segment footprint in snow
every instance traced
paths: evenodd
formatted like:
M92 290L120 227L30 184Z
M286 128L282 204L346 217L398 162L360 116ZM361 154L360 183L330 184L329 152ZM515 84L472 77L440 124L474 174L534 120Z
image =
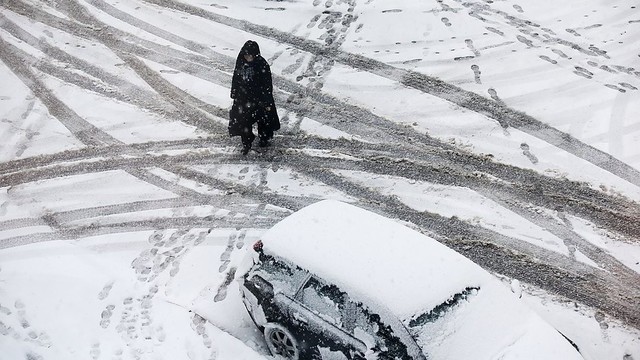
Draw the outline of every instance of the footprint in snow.
M98 295L98 299L101 300L103 300L108 297L109 294L112 288L114 283L112 282L111 282L106 285L105 286Z
M545 55L538 56L541 58L541 59L546 61L550 63L555 65L555 64L559 63L556 60L552 59L549 57Z
M590 79L592 78L594 74L586 69L578 66L575 66L575 69L574 74Z
M308 27L309 29L315 27L317 23L321 16L322 15L318 14L314 16L307 25L307 29Z
M565 31L577 37L580 37L581 36L576 30L572 29L566 29Z
M617 73L617 71L606 65L602 65L601 64L600 69L606 71L610 73Z
M226 275L225 281L221 284L214 298L214 302L218 302L223 300L226 298L228 286L229 286L235 277L236 269L235 267L231 267Z
M105 329L109 326L111 320L110 320L113 314L113 310L115 309L115 305L109 305L105 308L106 309L102 311L101 316L100 326Z
M499 98L496 90L492 88L490 88L489 87L488 92L490 96L494 101L501 102L501 99Z
M30 351L26 355L26 360L43 360L43 357L40 355Z
M597 311L594 316L595 320L599 323L601 330L603 339L607 341L608 341L609 337L607 330L608 330L609 326L605 318L605 314L599 311Z
M614 90L616 90L622 93L626 93L626 90L615 85L611 84L605 84L605 86Z
M228 9L228 7L226 6L213 3L211 4L210 5L210 6L220 9Z
M504 36L504 32L501 31L495 28L491 27L486 27L486 29L492 32L501 36Z
M529 47L534 47L533 42L533 41L521 35L517 35L516 39L517 38L521 43L523 43Z
M477 84L481 84L481 77L480 79L481 72L479 66L474 64L474 65L471 66L472 71L473 69L475 81Z
M522 143L521 146L520 146L523 151L523 153L533 164L537 164L539 162L538 161L537 157L533 155L530 151L530 148L528 144L524 143Z
M0 313L7 315L11 315L12 313L10 309L6 307L5 307L0 304Z
M559 56L563 58L567 59L568 57L565 53L560 50L556 49L552 49L552 53L553 52Z
M93 343L91 350L90 349L90 354L91 358L95 360L99 358L101 353L100 349L100 345L99 343L95 343L94 345Z

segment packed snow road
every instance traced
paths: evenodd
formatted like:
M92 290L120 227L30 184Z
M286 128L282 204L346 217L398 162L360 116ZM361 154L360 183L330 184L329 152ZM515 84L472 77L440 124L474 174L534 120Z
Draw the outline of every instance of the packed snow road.
M599 100L623 121L639 108L640 72L629 65L638 60L615 51L608 53L574 35L588 26L563 34L528 19L517 4L508 9L490 2L435 1L423 10L449 32L463 16L487 32L469 34L459 26L461 40L455 36L428 44L433 50L451 43L451 59L426 62L412 53L423 41L375 42L366 29L376 27L377 16L409 13L372 1L315 1L304 6L291 1L221 2L209 4L159 0L141 2L5 0L0 15L0 55L4 83L16 90L1 94L3 115L0 177L3 204L0 208L0 249L45 241L150 230L210 228L266 229L291 212L325 197L339 198L409 224L430 235L489 270L531 284L600 311L599 321L606 325L605 315L640 329L640 267L637 258L619 256L622 251L638 252L640 233L640 176L636 152L611 151L589 144L605 136L582 133L561 121L572 121L573 104L549 111L549 85L522 85L524 93L498 96L499 86L489 86L486 97L478 89L492 82L490 67L505 60L491 52L518 49L523 72L553 74L559 88L584 88L580 96ZM258 41L274 72L275 97L283 124L273 147L243 156L238 151L239 141L225 136L231 74L237 50L248 37ZM611 142L623 145L638 139L637 122L608 133ZM637 11L621 22L629 27L625 40L638 41ZM555 73L549 68L563 61L571 63ZM67 194L73 199L66 202L51 193ZM560 93L560 100L573 99L574 93ZM121 194L108 201L96 194ZM514 81L528 80L513 69ZM470 80L456 79L463 68ZM409 58L391 59L406 50ZM370 47L352 45L374 41Z

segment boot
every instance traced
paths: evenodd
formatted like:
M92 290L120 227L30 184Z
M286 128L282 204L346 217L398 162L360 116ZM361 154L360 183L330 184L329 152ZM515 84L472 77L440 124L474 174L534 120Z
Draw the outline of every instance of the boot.
M243 144L243 147L241 151L242 155L247 155L251 149L251 144Z
M259 146L262 147L267 147L271 145L269 141L267 139L261 138L259 141Z

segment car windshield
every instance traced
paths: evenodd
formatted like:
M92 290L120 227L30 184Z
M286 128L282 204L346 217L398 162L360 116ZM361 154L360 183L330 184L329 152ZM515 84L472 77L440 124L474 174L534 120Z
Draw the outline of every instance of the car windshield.
M339 327L348 334L362 342L369 349L378 348L378 359L424 359L420 355L420 350L401 323L388 312L388 310L369 301L365 301L367 305L360 301L356 300L336 286L325 282L312 276L300 290L296 297L304 305L317 315L330 323Z

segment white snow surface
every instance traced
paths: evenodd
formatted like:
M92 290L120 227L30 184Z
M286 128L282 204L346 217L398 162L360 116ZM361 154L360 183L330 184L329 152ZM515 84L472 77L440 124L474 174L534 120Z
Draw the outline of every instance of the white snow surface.
M288 167L286 161L271 165L235 158L239 141L224 143L226 119L202 110L207 105L227 110L232 62L245 40L256 39L276 78L366 110L388 122L405 126L407 134L424 133L459 149L554 178L582 181L595 190L639 202L640 186L598 166L598 161L564 150L550 139L510 127L441 98L403 85L402 79L410 71L430 76L504 104L640 170L640 6L636 0L598 1L570 0L565 1L359 0L254 0L178 1L213 15L208 18L138 0L81 0L68 2L25 0L0 3L0 179L4 185L24 166L27 181L0 186L0 360L213 360L272 359L261 336L243 307L235 277L248 248L291 209L269 200L277 196L298 204L333 199L381 210L385 205L359 198ZM355 292L370 294L407 317L474 283L496 283L468 260L457 256L450 262L451 250L427 241L387 219L364 217L370 225L338 233L360 242L337 242L323 247L323 233L339 230L327 227L311 232L331 217L347 226L361 217L331 213L325 218L295 224L302 245L295 253L316 270L331 278L326 266L351 267L349 282ZM411 209L457 218L600 271L598 260L498 203L470 189L369 174L358 169L335 169L331 172L366 189L397 199ZM640 331L591 308L510 278L500 277L518 298L513 309L532 308L531 322L514 324L541 330L523 333L513 354L555 341L547 338L549 328L539 317L577 343L585 360L640 360ZM639 241L605 231L586 220L550 211L546 214L635 273L640 273ZM324 139L376 144L378 137L347 131L359 127L349 119L326 119L279 108L283 126L274 143L295 133ZM465 332L463 313L440 324L425 345L438 358L473 359L475 351L490 351L483 336L493 335L489 326L482 334ZM391 67L387 70L365 69L327 60L279 38L254 33L246 24L264 26L324 46L330 33L335 35L334 49L369 58ZM99 146L88 145L75 136L74 115L101 130L108 142ZM78 27L60 29L52 24L72 19L67 10L76 3L107 27L78 23ZM284 155L304 154L320 159L359 161L352 155L312 148L283 150ZM147 57L111 47L98 40L112 37L109 27L129 33L122 46L142 47ZM219 135L196 128L177 107L190 104L202 121L223 126ZM180 172L157 159L209 155L212 162L185 163ZM18 13L22 3L53 17L47 24ZM12 48L23 57L24 73L17 74L6 57ZM365 247L367 237L385 235L390 241L377 249ZM63 154L99 151L94 157L65 160ZM485 312L473 310L481 324L499 303L491 303ZM154 89L141 74L153 73L164 87ZM279 99L288 100L291 90L275 86ZM277 225L265 241L277 248ZM418 260L424 252L434 261L425 265ZM70 56L66 61L55 58L56 49ZM94 168L93 163L109 163L105 170ZM60 173L37 176L51 167ZM409 293L386 291L399 285ZM98 78L118 78L118 86ZM211 72L202 71L202 61L211 65ZM85 88L71 80L77 78L86 80ZM210 143L190 143L211 136ZM82 62L100 69L93 74ZM413 285L431 280L430 288ZM87 172L65 173L82 166ZM371 258L385 258L371 267ZM163 90L178 89L163 98ZM207 58L193 63L190 56Z

